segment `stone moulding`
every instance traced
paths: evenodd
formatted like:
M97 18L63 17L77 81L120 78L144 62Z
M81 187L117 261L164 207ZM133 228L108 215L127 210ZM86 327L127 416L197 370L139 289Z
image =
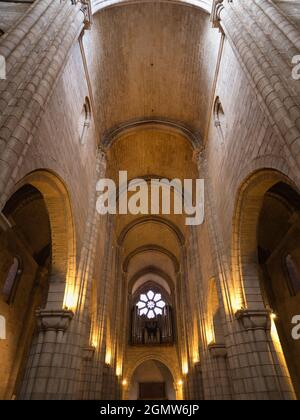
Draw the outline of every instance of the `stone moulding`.
M224 344L220 344L212 343L208 345L208 349L210 353L213 358L217 358L226 357L227 355L227 350L225 345Z
M271 311L266 309L264 310L257 310L243 309L236 312L236 319L241 322L245 330L250 331L260 330L269 331L271 328Z
M72 4L75 4L80 3L81 5L81 10L84 15L84 29L87 30L91 28L92 20L92 9L91 0L72 0Z
M49 331L64 332L69 328L70 323L74 316L73 312L69 310L42 310L40 309L36 311L36 315L38 322L38 329L41 331Z
M141 2L147 3L154 0L91 0L92 5L92 9L93 15L99 11L107 8L112 7L131 4L135 4ZM191 7L199 8L199 9L209 13L211 12L212 0L158 0L159 2L164 3L180 4Z
M224 0L214 0L213 3L211 16L212 26L215 28L220 28L220 23L221 19L220 14L221 16L221 12L224 8Z

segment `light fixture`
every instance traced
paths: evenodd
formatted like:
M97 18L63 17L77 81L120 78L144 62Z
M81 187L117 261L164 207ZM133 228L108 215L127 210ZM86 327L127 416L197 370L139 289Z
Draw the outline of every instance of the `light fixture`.
M271 318L274 322L277 318L277 317L276 313L272 312L271 314Z
M127 385L127 381L125 378L122 382L122 385L125 386Z
M181 386L183 385L183 381L181 380L178 381L178 386L182 387Z

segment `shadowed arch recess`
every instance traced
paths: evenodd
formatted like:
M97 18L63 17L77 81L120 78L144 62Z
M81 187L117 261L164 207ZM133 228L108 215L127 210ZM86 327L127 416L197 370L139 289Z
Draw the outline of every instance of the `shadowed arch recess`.
M72 207L68 191L62 180L55 173L45 170L37 170L27 175L19 182L15 185L14 192L26 185L31 185L39 191L44 199L49 216L51 233L52 253L52 258L50 284L47 307L55 309L67 306L71 309L68 296L74 295L76 264L76 243L72 212ZM58 293L55 286L56 282L65 284L65 288Z

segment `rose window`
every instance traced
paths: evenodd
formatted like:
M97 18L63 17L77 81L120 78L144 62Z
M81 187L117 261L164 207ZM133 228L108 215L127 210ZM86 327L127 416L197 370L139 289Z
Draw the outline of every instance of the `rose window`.
M163 313L163 309L166 305L162 298L161 294L157 293L154 293L154 292L150 290L145 294L141 294L140 297L139 301L137 304L137 306L139 310L139 314L140 316L145 315L150 319L154 318L158 315L162 315Z

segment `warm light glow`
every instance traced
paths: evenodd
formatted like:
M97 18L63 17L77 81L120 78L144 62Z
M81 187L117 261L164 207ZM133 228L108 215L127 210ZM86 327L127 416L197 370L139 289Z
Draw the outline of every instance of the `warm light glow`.
M271 320L275 321L277 319L277 315L275 313L271 313Z
M287 378L289 375L289 374L287 366L286 361L281 344L280 340L275 323L273 319L271 319L271 335L274 347L275 347L276 352L277 356L279 359L280 364L285 371Z
M187 362L183 362L182 369L183 374L186 375L187 375L189 371L188 364Z
M95 331L91 331L90 340L91 344L95 349L99 347L98 346L99 339L97 330L93 330Z
M198 342L196 341L193 347L194 347L193 350L193 363L196 364L200 361L200 357L199 353Z
M240 297L235 294L234 294L232 298L232 308L234 313L235 313L242 309L243 307L243 303Z
M182 387L181 386L183 385L183 381L181 380L178 381L178 386Z
M109 348L106 349L105 363L108 365L112 364L111 363L112 356L111 351L111 349Z
M127 381L125 378L122 382L122 385L125 386L127 385Z
M77 305L78 296L75 292L70 290L66 290L63 307L68 310L75 310Z
M215 342L214 333L212 328L209 324L209 327L208 325L206 329L206 333L207 341L208 345L213 343Z
M116 376L118 377L122 376L122 365L119 363L118 362L116 369Z
M196 364L198 363L200 359L199 352L199 343L198 324L198 320L195 316L194 318L193 327L193 342L192 351L193 359L193 363Z
M279 337L276 326L274 320L271 315L271 334L273 341L274 344L276 348L281 350L279 351L282 351ZM279 344L279 348L278 346Z

